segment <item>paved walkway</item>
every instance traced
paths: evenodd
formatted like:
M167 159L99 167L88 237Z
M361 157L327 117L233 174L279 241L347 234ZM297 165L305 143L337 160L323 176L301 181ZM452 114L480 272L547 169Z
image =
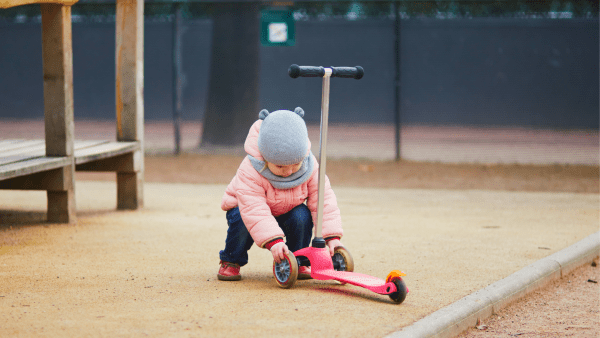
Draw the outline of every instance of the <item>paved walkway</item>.
M408 126L401 131L401 157L408 160L454 163L464 163L575 164L598 165L600 161L599 131L586 131L582 130L566 131L501 127L490 128ZM349 157L382 160L391 160L395 159L394 134L394 126L380 125L333 125L329 127L328 156L332 158ZM145 125L145 147L147 152L171 152L174 148L173 126L171 122L147 121ZM44 138L43 120L0 120L0 138ZM75 121L75 135L77 139L115 139L116 129L114 121ZM201 123L187 122L182 125L181 131L182 141L181 145L184 151L194 151L198 144L202 128ZM309 136L313 144L313 152L318 155L319 139L319 126L310 125Z

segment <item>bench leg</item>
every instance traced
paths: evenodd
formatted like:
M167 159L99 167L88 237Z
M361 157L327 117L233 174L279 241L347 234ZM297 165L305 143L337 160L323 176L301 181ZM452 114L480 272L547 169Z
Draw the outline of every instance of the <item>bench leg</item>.
M46 156L56 156L73 158L73 118L74 114L73 105L72 37L71 24L71 7L66 5L47 3L41 4L42 30L43 77ZM48 221L54 223L76 223L75 210L74 181L74 162L69 166L62 168L48 178L52 187L47 188Z
M143 207L143 179L141 173L117 173L117 189L118 209L122 210L127 209L134 210Z
M143 186L144 176L143 146L144 132L144 102L143 93L144 83L143 79L144 69L144 0L116 0L116 53L115 57L116 65L116 108L117 130L117 141L139 141L142 149L130 155L134 170L117 170L117 175L118 209L135 209L143 207Z
M125 209L134 210L143 207L143 184L144 180L143 173L143 156L141 151L137 151L127 155L127 162L131 161L132 165L133 171L117 171L117 208L121 210L127 210Z
M74 193L71 189L71 191L47 191L48 206L47 213L48 222L53 223L76 223L75 208L74 197Z
M54 174L53 185L60 186L60 189L47 190L47 218L50 223L76 223L76 209L74 187L74 169L72 165L58 170Z

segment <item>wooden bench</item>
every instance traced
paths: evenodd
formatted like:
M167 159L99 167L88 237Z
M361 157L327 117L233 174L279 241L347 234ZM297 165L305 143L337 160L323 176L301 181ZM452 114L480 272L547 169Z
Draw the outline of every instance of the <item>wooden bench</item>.
M74 141L74 130L71 7L78 0L0 0L0 8L40 3L42 22L42 47L45 135L45 140L0 140L0 189L43 190L47 191L48 209L48 221L58 223L72 223L76 221L75 210L75 170L90 171L109 171L117 173L117 209L136 209L143 206L143 175L144 171L143 144L144 122L143 93L143 55L144 5L143 0L116 0L116 104L117 142L101 141Z

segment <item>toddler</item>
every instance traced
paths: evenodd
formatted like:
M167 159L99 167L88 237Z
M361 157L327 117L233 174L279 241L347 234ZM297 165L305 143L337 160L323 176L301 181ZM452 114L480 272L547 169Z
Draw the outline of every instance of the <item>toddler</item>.
M231 182L228 186L222 199L221 207L226 213L228 228L225 244L225 249L220 251L220 267L218 273L218 280L241 280L240 267L248 263L248 251L255 242L259 247L269 249L278 264L289 251L293 252L309 246L312 234L313 224L317 219L318 187L318 163L311 152L306 125L303 119L304 111L299 107L293 111L281 110L270 112L263 110L259 113L259 119L251 127L244 146L248 155L242 162ZM340 240L343 234L340 213L335 196L326 176L325 187L322 234L333 257L335 247L343 246ZM299 267L298 279L310 279L310 267Z

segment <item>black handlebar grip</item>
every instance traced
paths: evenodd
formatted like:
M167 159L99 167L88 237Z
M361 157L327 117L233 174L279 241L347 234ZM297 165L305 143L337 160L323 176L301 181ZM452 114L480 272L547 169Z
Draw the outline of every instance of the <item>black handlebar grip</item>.
M332 77L351 78L358 79L356 80L361 79L364 75L364 70L361 66L358 66L354 67L331 67L332 71Z
M288 72L289 76L293 78L304 77L323 77L325 73L324 67L304 66L299 66L295 64L290 66Z
M311 66L299 66L293 63L288 70L289 76L293 78L304 77L323 77L325 74L325 68L320 66L319 67ZM364 75L364 69L359 66L354 67L330 67L332 71L331 77L352 78L357 79L361 79Z

